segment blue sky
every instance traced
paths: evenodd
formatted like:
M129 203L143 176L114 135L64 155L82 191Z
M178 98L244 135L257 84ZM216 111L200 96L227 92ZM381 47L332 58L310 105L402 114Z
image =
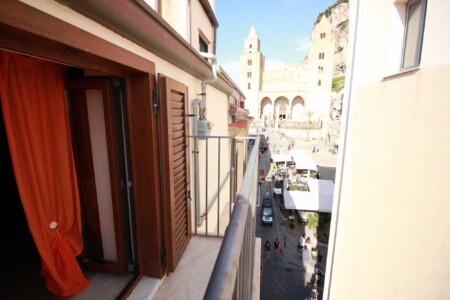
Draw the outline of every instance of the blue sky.
M266 68L278 67L287 64L300 63L307 54L310 32L318 14L337 1L335 0L215 0L215 11L219 24L217 31L217 47L216 52L219 64L232 78L239 85L239 61L240 55L243 50L244 39L248 34L252 25L255 25L256 32L261 41L261 50L266 60Z

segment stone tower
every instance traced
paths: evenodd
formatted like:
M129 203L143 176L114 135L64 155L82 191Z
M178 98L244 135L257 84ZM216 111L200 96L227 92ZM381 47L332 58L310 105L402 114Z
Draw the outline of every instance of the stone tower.
M315 24L311 32L310 41L310 47L308 56L309 76L309 84L311 91L315 91L310 96L311 104L310 108L315 112L323 112L318 115L326 116L322 114L328 110L330 103L330 93L332 84L334 56L334 43L332 33L332 26L328 19L323 15L319 23Z
M249 109L250 115L258 119L260 118L259 103L259 92L262 86L262 80L264 68L264 57L260 50L260 40L256 33L255 27L252 26L248 35L244 40L244 51L240 56L240 87L246 96L246 109Z

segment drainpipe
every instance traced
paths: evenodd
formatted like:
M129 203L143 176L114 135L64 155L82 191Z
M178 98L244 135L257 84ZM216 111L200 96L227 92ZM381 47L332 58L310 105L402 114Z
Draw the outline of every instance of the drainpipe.
M199 193L200 189L199 177L199 154L198 137L198 133L199 111L200 111L199 107L201 103L201 99L196 98L192 101L192 105L194 118L194 129L193 127L194 133L194 175L195 187L194 185L195 193L195 219L197 226L201 226L200 203L200 197Z
M202 80L201 84L202 94L201 92L202 99L194 99L192 102L194 117L194 155L195 199L195 217L197 225L200 226L202 221L200 213L200 197L199 190L200 192L199 173L199 149L198 142L199 138L207 136L212 126L212 123L207 121L206 116L206 85L213 83L217 81L217 63L216 56L212 54L208 53L200 52L200 55L205 58L212 61L212 77L208 79Z
M199 52L202 57L209 59L207 60L211 60L212 66L212 77L209 79L202 80L201 84L202 92L202 100L200 114L200 120L205 120L206 122L206 85L209 84L215 83L217 80L217 60L215 55L210 53L200 52Z

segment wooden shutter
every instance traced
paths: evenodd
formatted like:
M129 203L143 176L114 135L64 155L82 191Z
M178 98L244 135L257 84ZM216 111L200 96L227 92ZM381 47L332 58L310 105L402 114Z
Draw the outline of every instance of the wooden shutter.
M167 260L167 272L173 272L181 258L191 238L190 198L189 177L188 134L189 133L188 114L188 90L187 86L167 77L159 75L160 101L161 135L162 150L164 205L164 217Z

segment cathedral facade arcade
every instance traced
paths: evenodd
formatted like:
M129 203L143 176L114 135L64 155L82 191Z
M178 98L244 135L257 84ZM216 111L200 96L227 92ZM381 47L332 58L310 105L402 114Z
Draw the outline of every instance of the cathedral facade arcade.
M267 127L274 127L287 122L317 122L328 119L330 115L332 78L333 74L333 65L334 43L331 32L331 24L324 15L319 22L312 29L310 37L310 46L307 57L298 64L287 65L279 69L271 70L265 70L265 58L260 49L260 40L256 33L255 26L251 27L249 34L244 40L244 50L240 57L240 88L246 95L245 108L249 110L255 121L261 121L261 125Z

